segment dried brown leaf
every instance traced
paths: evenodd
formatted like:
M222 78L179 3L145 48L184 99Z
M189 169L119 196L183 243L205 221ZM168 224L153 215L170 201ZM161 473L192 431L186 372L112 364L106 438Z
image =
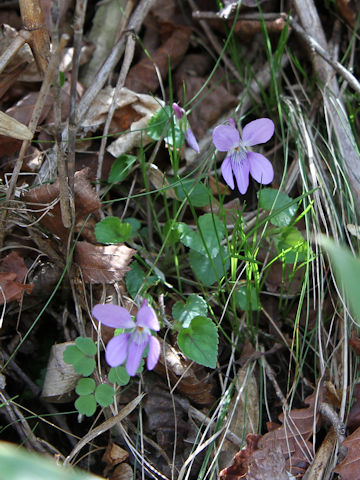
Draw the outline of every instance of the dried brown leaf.
M15 300L19 301L21 298L24 291L29 294L32 292L33 284L24 284L23 281L25 280L28 270L24 262L23 258L19 256L16 252L11 252L10 254L0 260L0 306L6 302L10 302Z
M238 480L242 478L245 479L248 472L249 462L250 459L257 448L258 441L259 441L262 435L253 434L249 434L246 438L246 447L239 451L234 457L232 464L228 467L224 469L220 472L220 480Z
M348 449L345 457L343 461L335 467L334 472L341 475L342 480L359 480L360 464L360 426L349 436L345 439L342 445Z
M146 57L142 59L134 66L130 69L126 82L126 86L138 92L155 92L159 86L158 74L155 68L156 65L160 76L163 80L167 77L169 64L173 70L182 60L188 48L191 32L189 28L183 26L179 26L169 23L163 23L162 28L166 33L162 36L167 36L167 38L161 46L156 51L152 53L151 58Z
M289 478L286 471L285 460L280 446L274 442L272 446L268 445L263 449L256 450L251 456L248 463L249 467L246 480L289 480Z
M115 468L110 480L133 480L134 476L133 470L131 466L130 465L126 463L121 463L123 464L119 465Z
M313 435L314 419L315 412L314 412L316 396L315 392L304 400L309 408L294 409L287 413L285 417L284 413L278 416L283 425L274 429L263 436L258 443L258 448L262 449L270 447L275 444L279 445L286 460L286 469L295 475L304 473L313 453L313 446L308 439ZM317 415L315 424L318 425L319 419L319 415Z
M41 78L37 68L30 48L28 44L24 44L13 58L8 62L4 71L0 76L1 82L8 75L13 73L18 68L19 64L23 64L23 68L22 71L17 78L17 80L28 82L37 82L41 81ZM15 29L8 25L1 25L0 34L0 51L5 52L19 35Z
M360 339L356 334L354 330L351 337L349 340L349 345L354 351L356 355L360 356Z
M235 386L235 390L228 409L228 415L233 414L231 422L229 426L230 431L240 438L245 438L248 434L257 432L259 419L259 398L256 380L254 373L248 373L248 366L238 369ZM225 438L223 445L222 450L219 456L219 469L228 465L238 450L238 446L233 443L229 440ZM237 398L240 390L242 390L242 394ZM246 383L244 387L245 380Z
M117 157L123 153L127 153L133 148L141 145L144 146L152 140L147 136L145 132L148 122L154 113L160 109L163 104L162 100L153 97L149 95L136 93L124 87L120 91L117 100L117 106L112 121L110 131L112 133L119 133L129 129L129 131L119 136L115 141L111 143L107 149L113 156ZM81 125L85 133L96 131L101 125L105 123L112 100L114 92L114 88L108 87L100 92L89 109L85 118Z
M113 442L111 442L108 444L102 459L102 461L107 464L104 470L104 475L107 476L109 471L115 466L125 461L129 457L129 453L125 450Z
M154 370L165 378L169 377L172 385L177 385L177 391L186 396L192 401L198 405L209 406L213 405L215 399L211 392L213 387L208 374L202 366L194 364L190 367L191 362L183 357L178 351L166 342L162 342L159 337L162 344L161 351L161 355L158 363Z
M354 399L352 406L351 406L348 418L347 427L350 431L353 431L360 426L360 383L358 383L354 385L353 392L353 401Z
M128 266L134 254L134 250L124 245L109 245L105 246L99 245L94 245L87 242L78 242L75 249L74 258L82 273L85 283L114 283L121 280L129 268Z
M336 0L337 7L339 11L339 12L348 23L354 28L356 23L357 14L359 10L360 6L358 0Z
M59 179L51 185L43 185L30 191L25 194L24 199L35 212L36 217L41 217L41 223L52 233L62 239L66 239L68 230L63 224L61 218L60 205L57 200L60 194L59 185ZM89 180L89 170L86 168L75 173L74 187L75 195L76 227L76 231L79 231L83 226L88 215L98 210L101 205L98 197ZM50 206L52 203L53 205L44 215L44 211L47 205ZM86 225L82 232L87 228Z
M238 103L237 99L229 90L219 83L218 78L214 78L207 84L207 78L212 66L204 55L191 54L186 56L184 60L176 71L174 81L177 97L180 104L184 104L184 84L185 86L186 98L193 98L201 88L206 99L198 104L192 111L189 116L189 120L195 135L199 138L203 137L208 130L224 113L228 111Z
M284 471L283 465L285 465L285 469L295 475L303 476L310 462L313 451L313 445L308 441L313 432L316 395L315 392L304 400L308 407L300 409L294 409L287 413L285 418L283 413L279 417L283 424L279 426L272 424L272 430L265 434L249 445L248 437L251 443L254 439L249 433L247 438L248 446L245 450L242 450L235 455L233 465L222 471L220 476L221 480L237 480L245 477L249 464L253 465L251 480L266 478L270 480L281 479ZM259 476L263 470L273 472L274 476ZM255 450L257 451L254 461L252 455ZM316 416L316 425L318 424L319 416ZM279 461L281 452L283 460ZM249 448L251 450L249 455L247 449ZM322 390L319 395L322 396Z
M32 132L30 131L28 127L14 118L0 111L0 134L2 135L21 140L31 140L33 136Z

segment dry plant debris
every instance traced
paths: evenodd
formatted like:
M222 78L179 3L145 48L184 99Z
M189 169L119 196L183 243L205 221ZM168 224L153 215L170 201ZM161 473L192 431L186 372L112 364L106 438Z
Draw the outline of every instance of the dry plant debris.
M340 265L355 286L359 276L360 149L358 36L359 4L356 0L325 1L232 0L216 1L135 0L83 1L21 0L0 3L0 366L0 447L9 441L65 464L77 464L85 472L64 469L64 478L157 479L286 480L290 478L358 480L360 464L359 318L345 283L319 235L335 238L340 259L343 243L354 256ZM43 464L34 462L35 478L44 479ZM8 461L18 462L13 452ZM19 462L29 461L19 453Z

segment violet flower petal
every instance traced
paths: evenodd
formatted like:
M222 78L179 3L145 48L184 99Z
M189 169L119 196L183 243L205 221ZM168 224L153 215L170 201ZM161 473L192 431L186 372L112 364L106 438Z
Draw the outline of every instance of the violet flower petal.
M229 125L234 126L232 127L236 128L236 126L235 122L233 118L229 118L228 121Z
M174 102L172 105L172 107L177 118L179 120L183 117L184 113L184 111L178 104Z
M146 327L150 328L151 330L158 331L160 330L160 326L157 317L153 308L149 306L147 300L144 300L140 308L137 313L136 318L136 322L137 326Z
M121 334L112 338L108 343L106 348L105 357L107 363L112 367L116 367L120 365L125 361L128 354L128 350L129 340L130 334Z
M135 376L139 367L142 357L143 352L148 342L149 336L146 341L142 343L137 343L130 340L128 348L128 356L126 364L126 368L127 372L130 376Z
M99 304L95 305L92 311L92 315L100 322L109 327L116 328L133 328L135 325L129 313L125 308L112 304Z
M249 174L250 168L249 163L247 158L240 160L234 160L234 156L236 158L233 154L232 166L233 172L235 176L237 183L238 188L241 194L245 194L248 188L249 184Z
M240 145L240 135L238 130L234 126L230 125L218 125L213 131L212 136L213 142L217 150L225 152L229 151Z
M191 129L189 128L188 128L185 134L185 138L187 143L191 149L192 149L197 153L199 154L200 153L200 149L197 141Z
M233 174L232 169L231 156L227 156L224 160L221 166L221 169L222 175L225 181L231 189L234 189L234 185Z
M147 358L147 368L148 370L152 370L156 365L159 359L160 355L160 349L161 349L159 340L155 337L151 335L149 338L149 350Z
M268 141L273 136L275 127L273 121L267 118L262 118L253 121L249 123L244 127L242 135L242 140L246 146L252 146L264 143Z
M274 177L274 172L273 167L270 161L266 157L261 154L254 152L247 152L250 169L250 173L253 178L258 182L265 185L271 183Z

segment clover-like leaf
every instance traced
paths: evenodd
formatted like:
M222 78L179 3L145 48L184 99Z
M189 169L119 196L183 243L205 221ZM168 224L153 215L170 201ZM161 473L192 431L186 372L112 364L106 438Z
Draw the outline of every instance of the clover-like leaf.
M96 385L95 380L91 378L81 378L78 382L75 390L78 395L88 395L94 392Z
M76 345L81 352L85 355L87 355L92 356L96 354L97 350L97 348L93 340L87 337L77 337L75 341Z
M202 316L198 316L193 318L189 327L181 330L178 335L177 341L180 349L188 358L200 364L208 367L215 368L216 366L218 351L218 335L217 328L210 318Z
M104 384L99 384L95 391L95 398L97 402L98 403L103 407L109 406L114 400L114 389L110 385Z
M73 365L74 369L77 373L86 377L92 374L95 368L96 364L94 358L86 357L88 356L83 356L83 357L76 361Z
M119 385L119 386L123 386L128 384L130 380L130 377L127 372L125 367L121 365L120 366L111 368L108 375L108 379L111 383L115 383Z
M75 406L78 411L82 414L86 416L91 417L95 412L97 407L97 403L94 395L83 395L78 397L78 398L75 402Z
M78 361L83 358L83 354L76 345L69 345L65 350L64 349L63 358L66 363L74 365L74 363Z

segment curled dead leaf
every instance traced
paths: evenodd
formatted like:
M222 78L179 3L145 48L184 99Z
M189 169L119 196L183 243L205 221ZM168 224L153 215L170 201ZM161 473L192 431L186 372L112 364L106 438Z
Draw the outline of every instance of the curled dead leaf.
M359 478L360 464L360 453L359 449L360 437L360 426L349 436L345 439L342 445L348 449L344 460L335 467L334 472L340 474L342 480L356 480Z
M252 455L257 449L257 444L262 435L253 434L249 434L246 438L246 447L242 449L235 455L231 464L229 467L223 469L220 473L220 480L238 480L242 478L246 478L246 474L248 473L248 469L249 461Z
M228 409L228 416L233 415L229 426L229 430L240 438L246 438L249 433L255 434L258 430L259 416L259 399L256 379L254 373L248 371L248 367L243 367L238 370L235 386L235 390ZM219 456L219 467L223 468L228 465L238 450L238 447L229 440L225 439L222 445L222 450ZM242 391L241 395L239 396L240 391Z
M125 245L109 245L105 246L99 245L94 245L87 242L78 242L75 249L74 258L82 273L83 278L85 282L94 284L99 283L114 283L121 280L125 274L129 269L129 264L135 251Z
M50 185L46 184L29 191L24 195L24 199L37 217L40 218L41 223L52 233L62 239L66 239L68 230L62 223L60 205L58 201L60 193L59 180ZM75 195L76 227L75 232L81 229L84 234L84 224L89 214L94 212L99 209L101 205L97 194L91 184L89 178L89 169L86 168L75 173L74 187Z
M161 345L161 356L154 370L165 378L169 377L172 385L177 385L177 390L198 405L209 406L213 405L215 399L211 392L213 386L210 382L210 377L204 368L199 365L194 364L190 367L191 362L187 360L174 348L159 338Z
M121 135L107 147L108 152L117 157L124 153L127 153L135 147L140 145L145 146L152 140L146 135L146 129L148 122L154 113L164 105L163 101L152 96L144 94L138 94L124 87L120 91L117 100L116 110L112 120L110 132L118 134L127 130L129 131ZM113 97L115 89L108 87L100 92L89 109L86 116L81 125L84 132L95 131L105 123Z
M10 254L0 260L0 305L16 300L20 301L24 291L29 294L31 293L34 284L25 284L23 283L26 277L28 270L22 257L21 257L15 252L11 252Z
M131 68L127 78L126 85L136 91L141 92L155 92L159 86L159 81L158 74L163 79L167 77L169 64L173 70L179 64L186 52L190 41L191 30L187 27L171 24L173 23L162 23L163 36L167 38L158 49L151 53L151 59L145 57L139 61L136 65Z
M129 457L129 453L125 450L113 442L110 442L107 446L104 454L102 460L106 465L104 471L104 475L107 476L110 470L115 466L123 462Z

